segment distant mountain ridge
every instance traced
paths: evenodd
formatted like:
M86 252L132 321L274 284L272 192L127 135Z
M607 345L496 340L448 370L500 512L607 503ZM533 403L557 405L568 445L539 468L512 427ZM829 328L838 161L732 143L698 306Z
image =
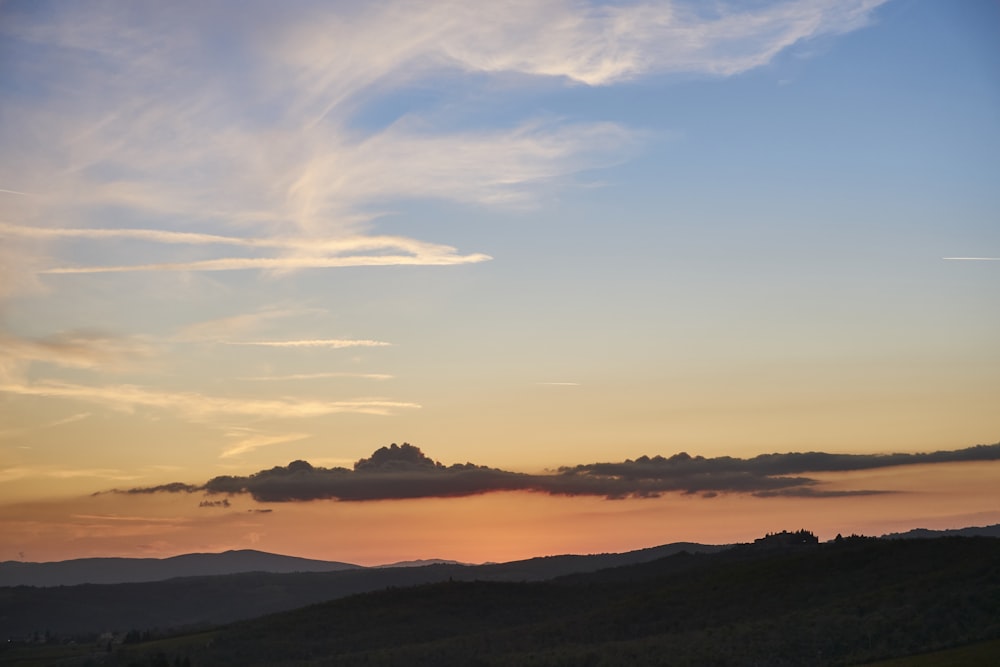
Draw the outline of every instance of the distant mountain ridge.
M546 556L505 563L493 563L477 565L442 559L411 560L369 567L336 561L325 561L275 554L253 550L232 550L220 553L187 554L162 559L148 558L91 558L39 563L15 561L0 562L0 587L25 586L43 587L103 584L148 583L183 577L221 576L256 572L277 574L333 572L351 570L381 570L446 566L477 568L488 579L496 572L519 571L527 581L581 571L587 571L651 560L682 551L709 552L729 547L680 542L627 552L608 554Z
M141 629L214 625L304 606L360 593L446 581L538 582L562 576L648 562L673 554L714 553L731 547L678 543L616 554L548 556L510 562L481 565L443 564L381 568L353 566L335 571L276 573L260 571L131 583L33 586L19 585L0 587L0 639L27 636L39 629L66 636L82 633Z
M1000 537L1000 524L977 527L969 527L958 529L950 529L936 530L919 528L901 533L892 533L883 535L881 539L916 539L933 538L949 536L976 537Z
M255 550L231 550L220 553L194 553L160 559L152 558L91 558L39 563L12 561L0 562L0 586L64 586L84 584L109 584L151 582L181 577L213 576L254 572L284 573L307 572L327 572L359 569L363 566L340 562L317 560L269 553Z
M372 566L379 569L408 567L422 567L432 565L473 565L469 563L463 563L459 561L446 559L419 559L415 560L401 561L387 564Z
M505 563L489 563L477 566L449 559L420 559L367 567L350 563L303 558L252 550L231 550L219 553L194 553L165 558L90 558L51 562L0 561L0 587L23 586L49 587L88 584L116 584L153 582L182 577L220 576L256 572L280 574L329 572L370 569L417 568L431 566L477 567L485 574L493 568L507 572L514 570L522 571L526 580L537 580L569 573L638 563L685 551L700 553L722 550L732 545L708 545L686 542L679 542L620 553L546 556ZM906 532L884 534L879 539L914 539L956 536L1000 537L1000 523L986 526L939 530L918 528Z

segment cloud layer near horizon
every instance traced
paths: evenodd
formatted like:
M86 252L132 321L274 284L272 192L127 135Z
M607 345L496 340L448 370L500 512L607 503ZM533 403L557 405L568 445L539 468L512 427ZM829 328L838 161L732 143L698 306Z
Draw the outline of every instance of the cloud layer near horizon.
M259 502L308 501L326 499L349 501L458 497L501 491L529 491L568 496L602 496L609 499L654 497L671 492L712 496L721 493L742 493L762 497L786 496L819 497L883 494L878 489L824 490L818 480L803 475L807 473L856 471L907 465L1000 460L1000 443L932 453L838 454L818 452L767 454L750 458L690 456L684 452L667 458L646 456L617 463L597 463L561 468L550 474L525 474L466 463L446 466L427 457L416 447L405 444L379 448L370 458L358 460L353 469L315 467L303 460L244 476L218 476L201 485L177 483L112 491L127 494L170 492L204 492L208 494L249 494Z

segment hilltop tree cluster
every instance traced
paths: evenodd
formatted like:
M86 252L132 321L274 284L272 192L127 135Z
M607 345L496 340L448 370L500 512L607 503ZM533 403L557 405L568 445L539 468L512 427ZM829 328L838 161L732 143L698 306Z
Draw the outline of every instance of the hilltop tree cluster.
M819 541L818 537L810 531L802 529L794 532L784 531L777 533L767 533L764 537L756 539L754 544L761 546L771 546L775 547L790 546L818 545Z

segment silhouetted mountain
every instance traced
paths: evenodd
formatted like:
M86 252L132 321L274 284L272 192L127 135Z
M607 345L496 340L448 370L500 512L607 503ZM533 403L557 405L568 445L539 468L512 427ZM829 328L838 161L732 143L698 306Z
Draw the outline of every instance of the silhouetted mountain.
M89 583L106 584L159 581L179 577L207 576L254 572L290 573L295 572L324 572L356 569L361 566L341 562L316 560L275 554L252 550L233 550L220 553L203 553L182 555L163 559L109 558L95 558L39 563L8 561L0 563L0 586L64 586Z
M925 538L932 538L948 536L957 536L972 537L976 536L989 537L1000 537L1000 524L978 527L969 527L958 529L932 530L920 528L911 530L903 533L890 533L882 536L883 539L902 539Z
M506 563L475 566L456 564L438 564L420 567L358 568L327 572L307 572L284 574L261 572L219 576L181 578L155 582L47 587L20 586L0 588L0 637L23 637L39 631L67 635L135 629L168 628L225 623L368 591L451 580L538 581L572 573L589 572L604 568L648 561L676 552L718 551L727 547L680 543L619 554L543 557Z
M566 555L539 557L525 560L498 564L481 565L476 568L476 574L480 579L489 580L528 581L541 581L578 573L583 573L649 562L671 555L683 553L698 554L714 553L730 549L733 545L706 545L694 543L674 543L627 552L590 555Z
M432 565L469 565L459 561L443 559L419 559L417 560L403 561L375 566L380 569L402 567L422 567Z
M236 624L212 632L123 647L106 656L106 665L206 664L217 665L437 665L708 665L749 666L852 665L1000 638L1000 539L949 537L930 540L844 540L806 547L763 548L747 545L712 554L681 553L644 563L542 582L445 581L429 585L372 592ZM982 643L978 652L995 652L996 643Z

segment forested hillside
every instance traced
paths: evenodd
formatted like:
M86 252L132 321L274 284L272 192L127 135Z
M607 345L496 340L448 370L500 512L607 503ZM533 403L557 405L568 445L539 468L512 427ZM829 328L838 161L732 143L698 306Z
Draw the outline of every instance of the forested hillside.
M715 552L727 547L684 543L678 543L618 554L566 555L476 566L441 564L418 567L356 568L342 571L281 573L261 571L227 575L176 578L169 580L138 583L39 587L31 586L0 587L0 640L25 638L47 633L59 640L107 632L118 635L133 631L144 634L223 624L373 590L455 580L538 581L569 574L649 561L678 552Z
M748 546L710 555L679 554L653 562L542 582L451 582L368 593L233 625L212 633L122 648L105 658L112 665L636 665L850 665L1000 638L1000 540L985 538L943 538L931 540L890 540L848 539L828 544L775 547Z

